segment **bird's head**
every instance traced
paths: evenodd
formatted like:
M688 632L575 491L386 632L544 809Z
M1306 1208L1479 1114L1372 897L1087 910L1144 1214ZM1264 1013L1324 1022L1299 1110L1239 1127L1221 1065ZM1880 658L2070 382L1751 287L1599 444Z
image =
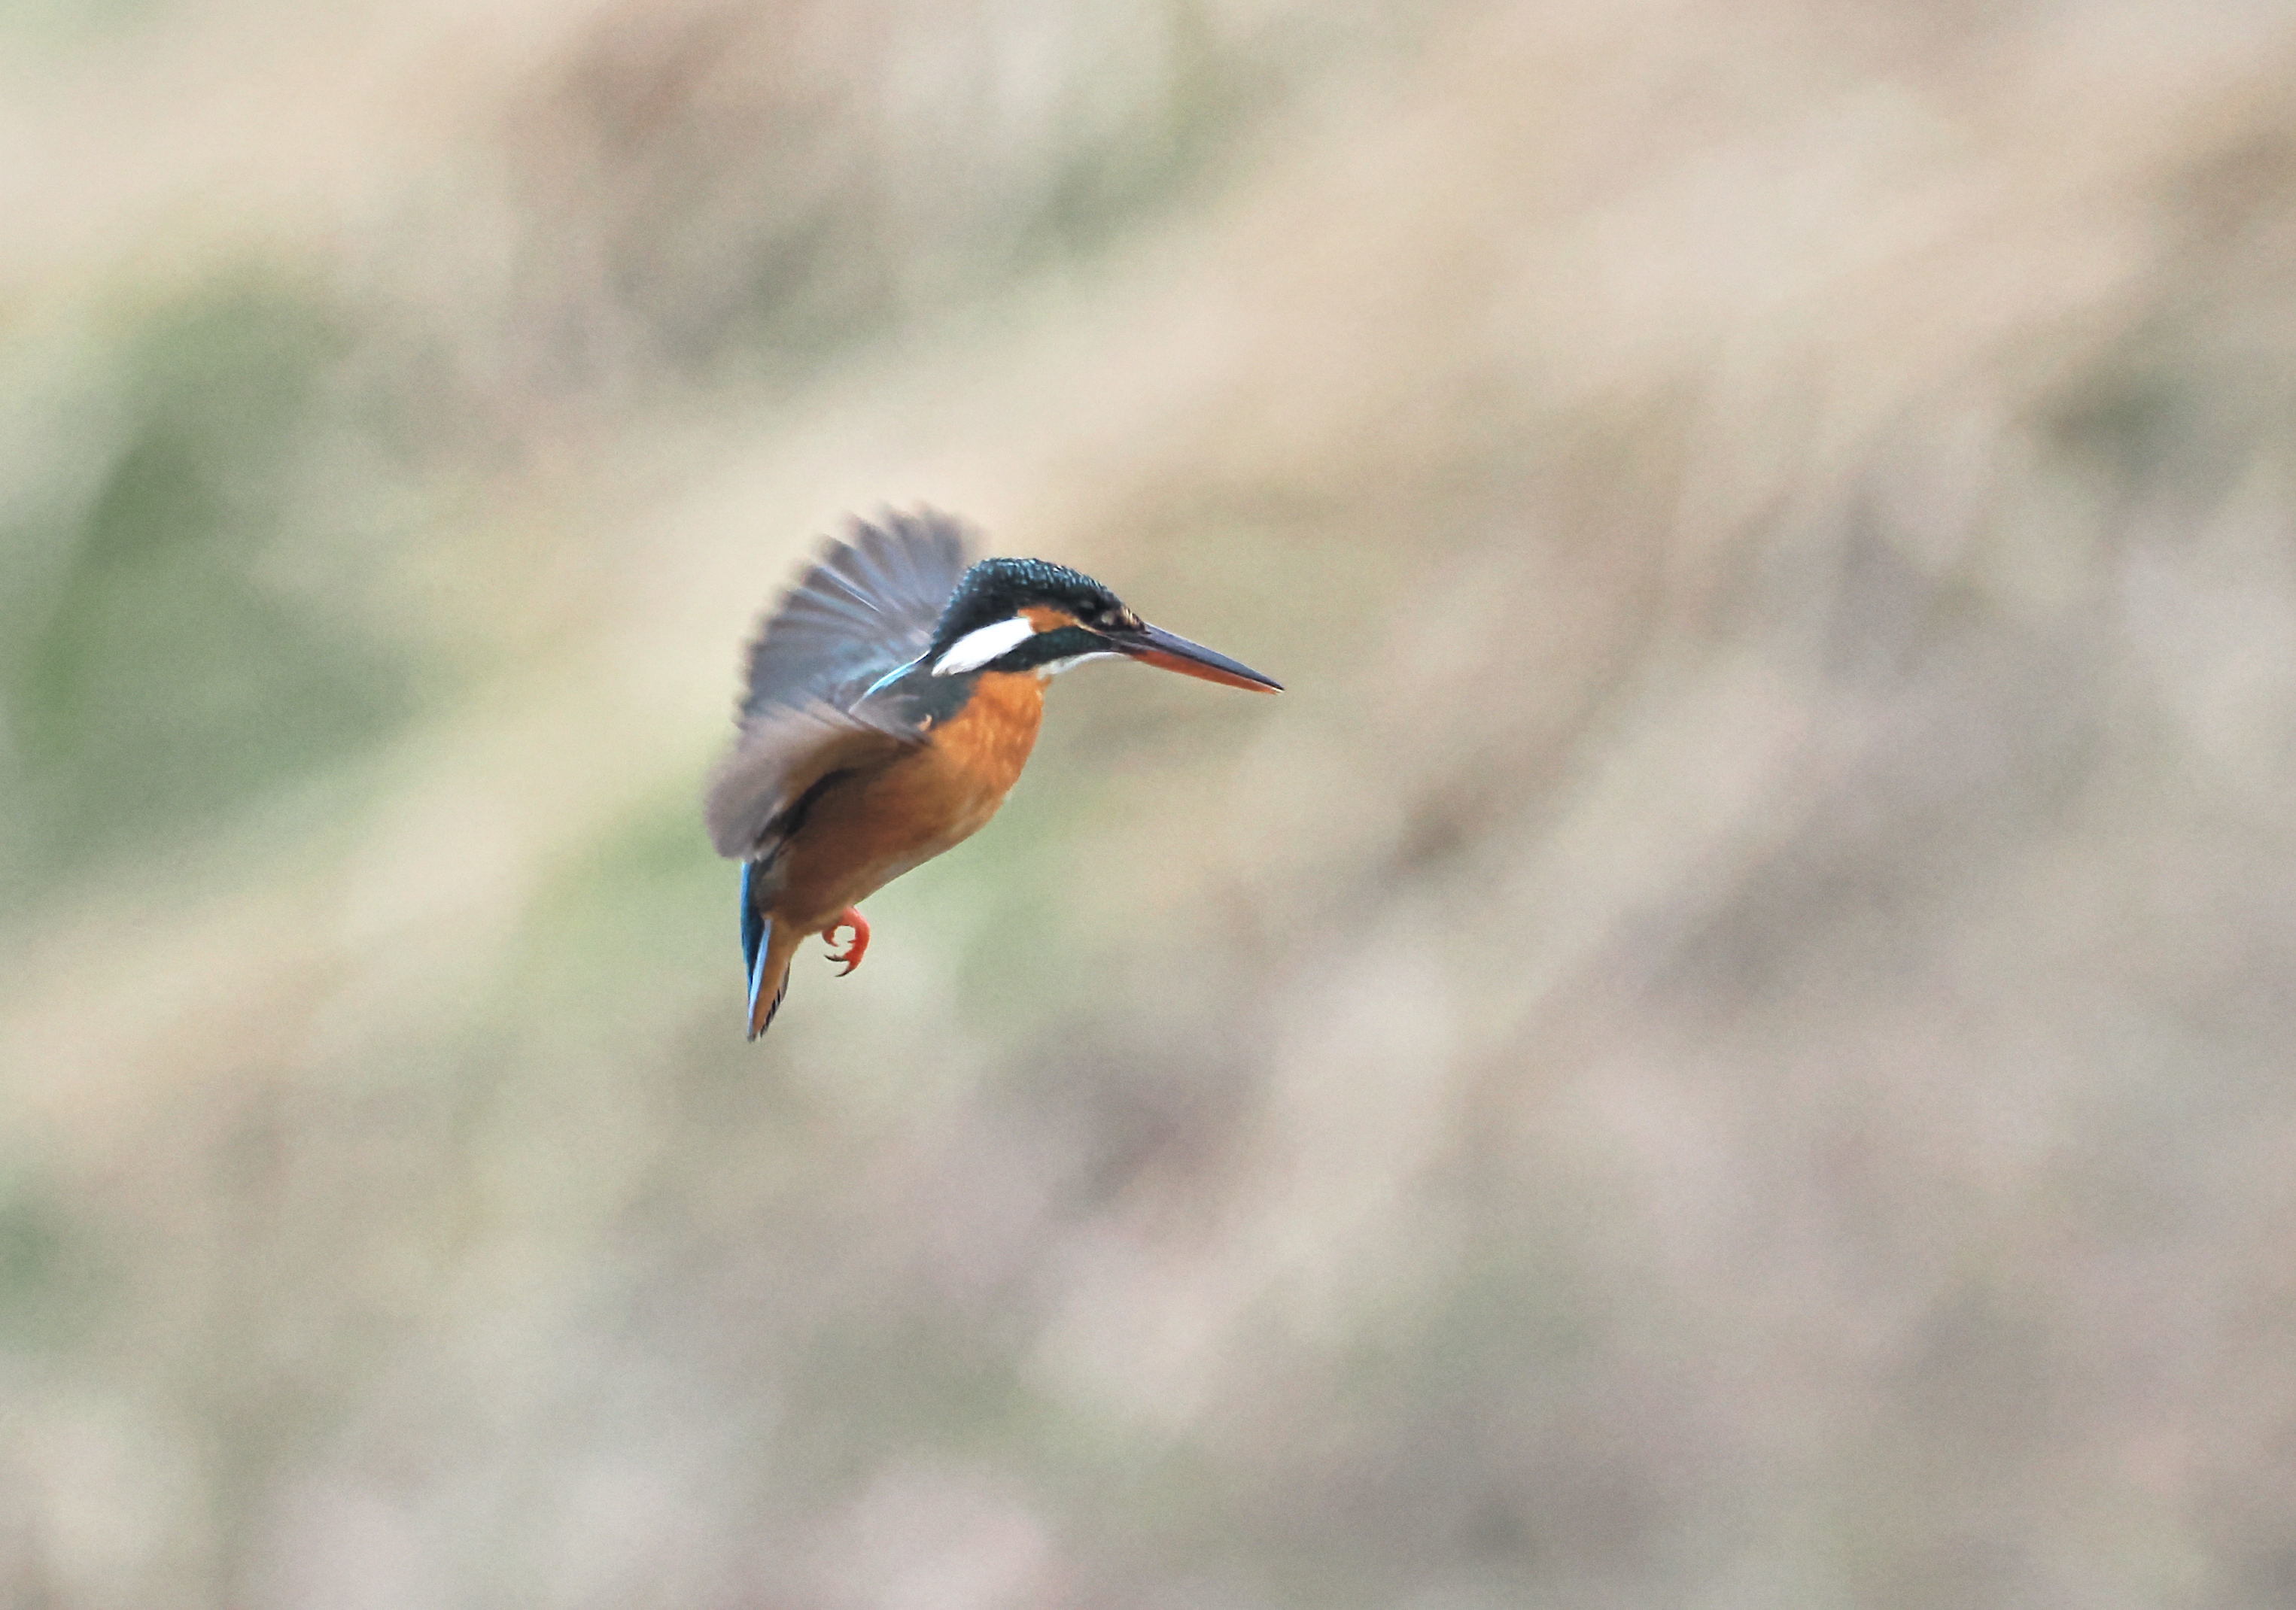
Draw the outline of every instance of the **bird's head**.
M1233 659L1144 621L1103 584L1070 568L1037 559L988 559L971 567L944 609L924 663L936 676L980 671L1029 672L1047 676L1086 660L1119 655L1216 682L1260 691L1280 691L1280 684Z

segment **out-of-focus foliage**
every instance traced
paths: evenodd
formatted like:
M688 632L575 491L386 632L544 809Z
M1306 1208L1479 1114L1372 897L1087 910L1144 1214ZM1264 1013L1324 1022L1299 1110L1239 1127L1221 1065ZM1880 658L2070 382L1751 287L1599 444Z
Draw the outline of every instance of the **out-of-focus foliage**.
M353 525L339 501L360 493L356 482L311 488L311 478L340 471L321 388L342 351L316 311L286 291L223 285L177 305L143 312L119 334L26 343L13 380L9 531L0 551L0 641L6 644L7 861L0 885L36 895L45 879L84 870L92 857L202 834L249 798L373 740L407 705L406 666L323 594L338 578L327 527Z
M48 6L0 20L9 149L0 278L0 1602L35 1606L2277 1606L2296 1593L2296 20L2276 5L1890 6L1827 0L1370 8L1271 3L296 7ZM1030 775L991 830L877 897L870 963L846 983L808 956L771 1036L742 1043L732 870L709 856L695 809L752 617L843 509L925 500L1105 578L1146 614L1285 679L1276 701L1114 667L1063 678Z

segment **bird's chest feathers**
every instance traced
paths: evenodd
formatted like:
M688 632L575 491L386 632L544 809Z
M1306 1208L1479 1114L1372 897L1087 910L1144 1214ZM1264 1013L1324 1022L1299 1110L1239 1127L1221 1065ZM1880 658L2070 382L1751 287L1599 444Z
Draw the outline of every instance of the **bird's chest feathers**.
M979 676L970 697L956 712L931 728L929 740L940 785L955 796L974 796L991 813L1018 778L1032 749L1041 723L1045 682L1033 673L988 673ZM950 800L968 815L973 801Z
M820 800L782 857L774 903L802 928L815 925L970 836L992 817L1029 758L1041 719L1044 685L1035 674L983 674L961 706L927 727L925 743L899 761L833 789Z

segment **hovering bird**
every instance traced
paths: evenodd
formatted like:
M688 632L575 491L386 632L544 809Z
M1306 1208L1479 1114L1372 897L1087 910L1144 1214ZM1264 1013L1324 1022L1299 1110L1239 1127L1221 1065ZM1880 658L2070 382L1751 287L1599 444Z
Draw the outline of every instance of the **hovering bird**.
M1019 776L1037 735L1046 684L1054 674L1088 660L1119 656L1237 688L1276 692L1280 684L1236 661L1144 622L1101 583L1046 560L990 558L967 567L963 527L929 511L855 522L763 621L750 652L736 742L707 788L704 819L717 851L741 862L741 932L748 982L750 1039L763 1034L781 1003L798 944L814 933L835 945L840 929L854 936L832 960L850 972L862 962L871 935L857 903L894 879L956 845L987 823Z

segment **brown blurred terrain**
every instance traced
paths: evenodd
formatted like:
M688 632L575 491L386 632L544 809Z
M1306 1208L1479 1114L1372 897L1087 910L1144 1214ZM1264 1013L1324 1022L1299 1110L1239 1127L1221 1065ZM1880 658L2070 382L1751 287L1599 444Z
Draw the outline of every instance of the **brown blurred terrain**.
M693 1610L2269 1607L2296 1600L2296 11L2268 4L1886 4L1852 0L1380 7L1283 0L291 6L48 2L0 16L0 1602L13 1606L674 1606ZM750 620L842 511L929 502L1104 578L1145 614L1284 679L1277 701L1111 666L1062 679L1030 774L991 830L879 896L869 965L842 984L809 952L769 1039L743 1044L733 883L696 817Z

